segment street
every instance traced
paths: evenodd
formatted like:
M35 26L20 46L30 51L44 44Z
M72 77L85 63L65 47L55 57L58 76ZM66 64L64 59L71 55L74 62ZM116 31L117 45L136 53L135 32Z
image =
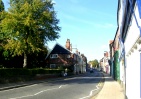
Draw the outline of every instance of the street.
M88 72L84 74L81 74L75 77L69 77L65 79L60 79L58 80L41 83L35 84L28 86L17 88L12 89L3 91L0 91L0 99L89 99L96 94L96 93L98 89L97 84L101 81L102 77L102 73L96 70L95 69L93 73Z

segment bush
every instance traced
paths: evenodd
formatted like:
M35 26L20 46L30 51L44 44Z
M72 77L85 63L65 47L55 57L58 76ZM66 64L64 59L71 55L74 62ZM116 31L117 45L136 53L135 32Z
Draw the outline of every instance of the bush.
M2 68L4 69L0 69L0 76L3 77L9 77L23 75L32 75L32 70L28 69L20 69L6 68Z
M42 69L38 68L32 69L25 69L19 68L21 69L17 68L18 69L12 68L1 68L0 71L0 77L10 77L24 75L30 75L28 76L39 74L58 74L62 73L60 72L65 70L62 69Z

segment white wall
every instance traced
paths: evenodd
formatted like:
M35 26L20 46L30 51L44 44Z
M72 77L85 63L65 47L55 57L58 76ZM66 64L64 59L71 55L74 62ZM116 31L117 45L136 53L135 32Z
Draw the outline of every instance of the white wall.
M141 99L139 98L140 96L140 55L139 51L138 51L141 46L139 48L139 45L137 50L134 50L133 54L132 52L131 55L128 56L126 62L127 60L126 75L126 94L128 98L129 99Z
M125 42L125 47L126 55L129 55L127 56L126 57L126 94L128 98L129 99L140 99L140 54L138 50L141 48L141 45L138 44L137 47L138 48L133 50L135 51L131 52L131 51L131 49L136 42L138 38L140 33L139 29L136 24L134 16L133 17L132 22L130 27L129 28L128 34L127 34ZM141 22L139 18L137 6L135 10L135 11L137 18L138 22ZM130 52L132 53L130 55L129 52Z

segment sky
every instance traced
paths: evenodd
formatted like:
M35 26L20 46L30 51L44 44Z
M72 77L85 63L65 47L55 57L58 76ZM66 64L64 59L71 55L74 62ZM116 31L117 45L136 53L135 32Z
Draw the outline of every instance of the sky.
M57 19L61 20L60 21L58 25L59 26L61 27L61 31L59 32L60 38L53 41L48 42L48 46L51 50L53 48L56 43L58 43L63 46L65 47L66 41L68 39L70 39L70 43L72 44L72 48L77 48L80 53L85 55L87 57L88 61L93 60L95 59L100 60L103 56L104 51L109 51L109 41L114 39L116 33L117 27L117 12L118 0L53 0L54 4L55 3L54 7L57 14ZM10 0L3 0L3 1L5 4L5 8L8 8L8 1Z

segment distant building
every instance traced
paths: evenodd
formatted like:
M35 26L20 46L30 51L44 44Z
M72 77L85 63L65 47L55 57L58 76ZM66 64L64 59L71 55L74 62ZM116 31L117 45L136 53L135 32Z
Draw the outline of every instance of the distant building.
M77 74L86 72L86 69L87 59L84 55L80 55L80 51L79 53L77 49L76 53L72 53L71 50L72 52L72 45L70 43L70 39L67 39L65 47L67 48L65 48L59 44L57 42L55 45L48 55L47 54L46 61L46 67L49 68L67 68L71 70L73 71L71 72L74 72L75 75L77 72Z

